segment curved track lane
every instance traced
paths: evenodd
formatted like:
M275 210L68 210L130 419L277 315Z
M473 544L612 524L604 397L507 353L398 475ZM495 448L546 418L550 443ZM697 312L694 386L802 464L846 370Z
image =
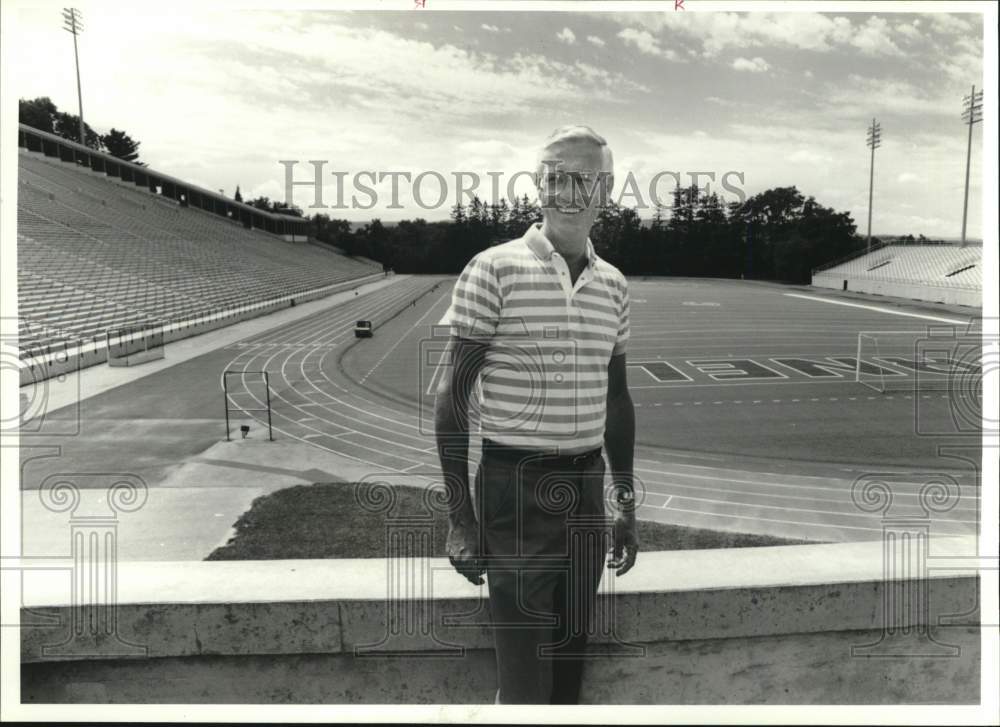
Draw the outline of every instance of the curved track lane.
M413 277L373 295L228 347L232 355L224 368L248 371L267 369L271 375L274 438L297 440L364 464L374 473L408 474L431 483L440 477L426 388L416 396L390 392L379 378L386 361L423 369L413 350L447 308L453 277ZM880 513L865 511L865 495L851 489L867 469L683 451L641 444L637 445L636 474L641 481L641 517L670 523L828 541L879 540L885 524ZM957 498L947 512L930 512L935 536L976 533L980 498L974 474L953 472L935 477L951 488ZM890 481L893 492L893 517L925 518L935 490L934 477L899 467L873 468L866 481ZM368 355L356 355L355 343L369 346L369 340L354 341L353 328L356 318L373 319L380 344ZM266 404L248 379L243 407L256 408ZM353 374L343 366L345 355L352 359ZM473 444L473 467L479 458ZM424 384L423 374L413 383Z

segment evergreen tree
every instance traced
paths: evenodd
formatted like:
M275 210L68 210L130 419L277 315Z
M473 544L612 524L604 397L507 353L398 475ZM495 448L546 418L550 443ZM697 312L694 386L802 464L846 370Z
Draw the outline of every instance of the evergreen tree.
M134 140L127 134L123 131L112 128L109 133L100 137L101 142L108 153L120 159L140 165L143 164L137 160L139 156L138 149L140 142Z
M54 117L54 133L70 141L80 142L79 135L79 115L62 112L57 112ZM85 146L95 150L101 150L101 137L85 121L84 126L84 133L86 137Z
M267 211L271 211L273 208L272 204L269 198L265 196L260 196L246 202L248 205L261 210Z

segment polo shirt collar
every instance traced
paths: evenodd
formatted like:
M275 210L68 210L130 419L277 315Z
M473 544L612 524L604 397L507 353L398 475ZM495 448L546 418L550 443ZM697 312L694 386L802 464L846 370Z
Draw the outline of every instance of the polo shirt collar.
M541 230L541 223L534 223L528 230L524 237L525 242L539 260L549 261L555 249L553 245L544 234ZM586 253L588 261L588 266L593 269L596 265L596 254L592 243L588 235L586 243Z

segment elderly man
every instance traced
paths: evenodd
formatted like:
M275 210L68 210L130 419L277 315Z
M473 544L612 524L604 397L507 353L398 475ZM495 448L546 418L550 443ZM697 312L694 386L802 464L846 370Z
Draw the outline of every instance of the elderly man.
M634 409L627 386L625 349L629 334L629 300L626 280L620 271L596 255L588 235L601 206L605 204L613 184L611 152L605 140L585 125L558 128L541 148L535 180L542 204L543 223L531 226L521 238L484 250L471 260L457 280L450 307L440 323L450 326L450 373L439 382L435 413L438 450L449 497L448 555L454 568L476 585L487 575L499 684L496 703L578 703L587 636L592 627L597 590L605 565L623 576L634 564L638 548L633 493ZM482 385L479 393L482 454L475 480L475 502L469 491L469 409L476 380ZM606 447L615 497L615 517L610 524L605 512L602 444Z

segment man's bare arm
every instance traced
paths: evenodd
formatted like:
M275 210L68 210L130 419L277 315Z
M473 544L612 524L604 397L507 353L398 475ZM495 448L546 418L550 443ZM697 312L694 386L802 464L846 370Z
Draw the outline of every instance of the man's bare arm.
M469 486L469 405L475 383L484 363L487 344L452 336L446 354L451 356L450 374L442 378L438 388L435 404L435 427L437 447L446 488L449 508L449 529L446 542L446 551L452 566L473 584L482 586L485 567L481 560L480 534Z
M635 516L634 461L635 419L634 408L627 384L626 354L611 357L608 369L608 389L606 409L605 445L611 470L612 484L615 489L618 510L614 518L614 557L607 565L611 568L615 568L617 575L624 575L634 564L638 549L638 536ZM627 497L623 500L618 499L623 495Z
M626 366L626 354L611 357L608 369L608 387L606 413L605 444L611 470L613 483L624 491L634 493L634 459L635 419L634 408L627 385Z

